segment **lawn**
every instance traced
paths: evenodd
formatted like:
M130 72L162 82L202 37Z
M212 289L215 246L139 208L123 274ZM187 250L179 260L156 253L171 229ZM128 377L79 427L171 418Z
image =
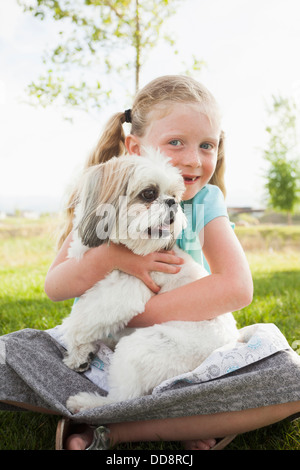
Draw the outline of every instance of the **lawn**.
M0 268L0 333L4 334L24 328L46 329L56 325L68 314L72 301L53 303L46 296L43 288L46 272L55 255L53 231L55 226L55 221L48 219L20 225L18 220L0 225L0 257L2 261ZM247 229L243 227L236 232L245 248L253 275L255 290L254 299L251 305L241 311L234 313L240 327L259 322L271 322L276 324L284 334L291 345L299 345L300 335L300 267L299 263L300 245L300 229L280 228L280 236L274 228L251 228ZM0 412L0 450L10 449L19 450L54 450L55 430L58 417L34 413ZM288 450L300 450L300 420L293 423L284 422L256 431L239 436L227 449ZM159 444L145 444L125 447L126 449L175 450L181 447L175 443L161 443ZM278 240L285 240L285 243L280 242L280 247ZM257 242L255 245L255 229Z

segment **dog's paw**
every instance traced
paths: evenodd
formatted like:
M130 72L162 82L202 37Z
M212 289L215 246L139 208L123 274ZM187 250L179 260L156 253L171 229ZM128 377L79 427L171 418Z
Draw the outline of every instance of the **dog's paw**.
M85 360L81 356L81 358L74 355L67 355L63 360L64 364L68 367L76 372L82 373L89 369L92 362L95 356L94 352L90 352Z
M80 396L82 394L77 394L79 395L72 396L67 400L66 405L69 410L70 411L75 414L84 409L85 409L82 403Z
M100 406L104 405L106 401L106 397L103 397L99 395L86 392L83 392L76 395L69 397L66 404L67 408L73 413L77 413L81 411L91 409Z

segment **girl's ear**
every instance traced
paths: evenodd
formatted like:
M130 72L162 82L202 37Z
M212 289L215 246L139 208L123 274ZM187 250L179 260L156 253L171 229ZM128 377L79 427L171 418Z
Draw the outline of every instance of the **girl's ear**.
M141 153L141 146L140 139L136 136L132 134L130 134L126 137L125 142L125 144L126 148L129 153L129 154L133 154L140 155Z

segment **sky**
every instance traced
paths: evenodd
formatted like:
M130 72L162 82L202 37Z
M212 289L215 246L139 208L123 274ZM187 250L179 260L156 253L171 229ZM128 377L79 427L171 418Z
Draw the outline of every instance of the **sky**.
M267 106L272 100L274 94L294 97L300 106L300 62L298 58L300 42L300 4L298 0L184 0L173 18L165 26L175 39L179 54L175 56L171 49L161 44L149 57L142 69L141 86L160 75L182 73L182 61L189 62L193 54L206 64L196 78L210 89L219 103L223 117L223 128L227 137L226 151L227 167L226 173L227 203L229 207L238 206L264 207L264 172L267 167L262 154L267 142L265 128L268 123ZM56 27L47 25L22 12L15 0L0 0L0 211L12 211L16 209L28 209L42 211L56 211L61 209L66 189L80 169L100 135L102 127L113 112L125 110L128 105L125 90L120 96L117 108L113 106L106 109L99 116L72 111L73 122L65 120L61 109L54 106L46 108L35 108L26 103L25 87L43 71L42 53L54 44Z

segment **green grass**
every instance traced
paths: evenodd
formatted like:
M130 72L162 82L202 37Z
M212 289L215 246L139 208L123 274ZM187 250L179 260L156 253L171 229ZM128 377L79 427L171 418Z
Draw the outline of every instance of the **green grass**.
M291 344L296 340L300 340L300 276L299 251L287 251L279 252L247 253L248 260L251 268L254 284L254 297L250 306L236 313L236 318L240 327L245 326L251 323L275 323Z
M0 259L2 260L0 268L0 334L4 334L24 328L46 329L57 325L69 312L72 301L53 303L44 294L44 281L46 273L54 257L54 240L51 235L54 224L32 223L22 227L16 222L13 224L0 226ZM300 339L300 277L299 252L295 247L278 251L268 250L259 251L260 243L260 234L258 234L259 243L255 249L246 253L253 273L255 291L253 304L235 314L240 327L259 322L271 322L276 324L285 335L290 344ZM54 450L55 432L58 417L28 412L2 412L0 414L0 450L10 449L19 450ZM284 422L239 436L229 445L227 449L288 450L300 450L300 420L293 423ZM122 446L123 449L170 450L181 449L178 443L148 443ZM248 233L239 234L242 242L250 235L254 237L252 229Z
M44 292L44 282L47 271L54 256L53 241L49 240L46 236L36 236L28 238L9 238L4 240L0 240L0 255L3 262L0 268L0 330L2 335L16 330L28 327L40 329L45 329L50 328L59 323L64 316L70 311L71 301L68 301L57 304L50 302Z

